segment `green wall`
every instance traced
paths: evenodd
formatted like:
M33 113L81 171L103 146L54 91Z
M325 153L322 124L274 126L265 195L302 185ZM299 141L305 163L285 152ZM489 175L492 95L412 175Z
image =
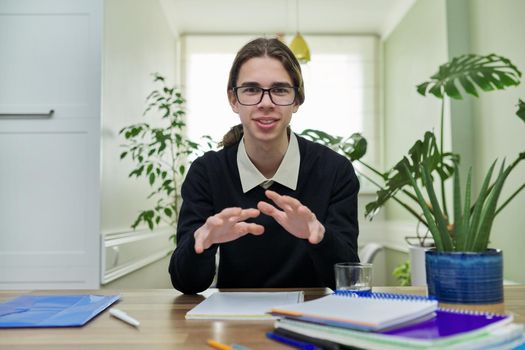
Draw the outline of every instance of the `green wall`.
M391 167L425 131L435 127L438 131L439 109L439 100L430 98L423 98L416 93L414 86L425 80L437 71L438 66L454 56L467 52L483 54L496 53L512 60L521 70L525 71L525 47L522 43L525 32L525 22L522 18L525 11L525 1L519 0L418 0L392 33L383 41L384 83L384 159L386 167ZM446 122L446 150L452 145L454 150L463 154L462 167L473 166L475 188L479 187L488 167L497 158L512 161L519 152L525 151L525 125L515 115L518 98L525 100L525 83L519 87L497 92L485 93L478 99L470 98L458 104L454 103L450 106L451 120ZM504 250L505 278L525 284L525 269L521 268L521 254L525 246L525 216L522 211L525 206L525 190L498 217L493 225L492 246ZM502 200L523 183L525 178L525 165L524 163L506 183ZM409 215L394 203L386 208L387 219L406 219Z
M418 0L395 29L384 42L383 51L383 58L384 100L383 104L384 116L383 130L384 140L384 169L390 168L398 162L407 152L414 142L422 137L425 131L439 128L440 100L433 98L424 98L416 92L416 85L426 80L437 71L438 66L447 61L446 18L446 11L445 0ZM393 202L385 208L387 219L402 219L411 218L402 207Z
M474 138L476 179L479 185L487 169L494 160L506 158L508 162L512 161L519 152L525 151L525 124L515 116L516 106L519 98L525 101L525 81L518 87L482 95L473 103L474 121ZM482 54L496 53L508 58L525 74L525 47L524 43L525 23L523 16L525 12L525 0L470 0L471 52ZM524 213L525 203L525 190L496 218L491 239L493 247L503 249L505 278L525 284L525 269L523 269L523 252L525 248L525 217ZM502 198L506 198L515 189L525 182L525 164L522 164L505 186Z

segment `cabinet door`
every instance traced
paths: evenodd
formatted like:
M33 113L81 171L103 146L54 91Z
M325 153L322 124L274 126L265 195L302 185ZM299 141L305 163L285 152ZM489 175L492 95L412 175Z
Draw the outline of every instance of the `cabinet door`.
M100 214L99 193L100 107L101 65L100 61L102 0L1 0L0 5L0 289L53 288L98 288L100 277L99 248Z

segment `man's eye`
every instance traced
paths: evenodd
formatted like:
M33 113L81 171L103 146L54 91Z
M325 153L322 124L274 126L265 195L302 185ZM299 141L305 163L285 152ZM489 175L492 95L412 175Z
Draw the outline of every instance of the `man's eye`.
M244 87L241 89L241 93L246 94L259 94L261 90L257 87Z
M276 87L271 89L271 93L277 95L281 95L279 96L290 94L290 90L292 89L285 87Z

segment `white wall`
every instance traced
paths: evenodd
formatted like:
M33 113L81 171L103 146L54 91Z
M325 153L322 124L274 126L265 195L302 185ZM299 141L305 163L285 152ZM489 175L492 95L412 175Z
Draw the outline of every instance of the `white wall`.
M117 132L124 126L143 121L142 114L145 108L145 99L153 87L151 73L158 72L172 82L175 80L177 47L177 38L171 31L159 2L155 0L106 0L105 5L103 66L102 151L102 165L101 230L103 235L124 234L131 231L130 227L140 210L149 208L145 199L150 190L147 184L140 180L128 179L128 174L133 167L129 160L121 161L119 157L122 150L119 146L124 140ZM170 286L167 270L157 277L166 283L166 287ZM135 286L146 288L139 275ZM163 236L166 245L169 249L173 245L167 238L168 234ZM149 234L148 230L138 234Z

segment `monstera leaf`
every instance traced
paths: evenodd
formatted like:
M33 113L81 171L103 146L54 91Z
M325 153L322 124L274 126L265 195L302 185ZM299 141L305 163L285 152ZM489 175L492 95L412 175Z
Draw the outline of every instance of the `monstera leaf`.
M438 147L435 135L431 132L426 132L423 139L416 141L409 151L409 157L405 157L386 173L385 186L378 191L376 200L367 204L365 208L365 217L371 219L386 202L406 186L411 184L410 177L406 174L407 169L415 179L422 179L421 166L422 164L431 174L435 172L443 181L452 176L456 165L459 161L459 155L450 152L441 154Z
M344 155L353 161L359 160L366 154L367 148L367 140L359 133L353 133L350 137L346 138L331 135L323 131L312 129L305 129L300 135L312 141L320 143L334 150L335 151Z
M445 95L455 99L462 99L461 91L458 88L458 84L469 94L478 97L477 87L484 91L501 90L510 86L517 86L520 82L521 72L506 58L493 54L483 56L471 54L456 57L449 62L440 66L438 72L432 76L430 81L425 82L417 86L417 91L424 96L429 93L441 99Z
M523 121L525 122L525 102L524 102L520 99L519 98L518 106L518 110L516 113L519 118Z

